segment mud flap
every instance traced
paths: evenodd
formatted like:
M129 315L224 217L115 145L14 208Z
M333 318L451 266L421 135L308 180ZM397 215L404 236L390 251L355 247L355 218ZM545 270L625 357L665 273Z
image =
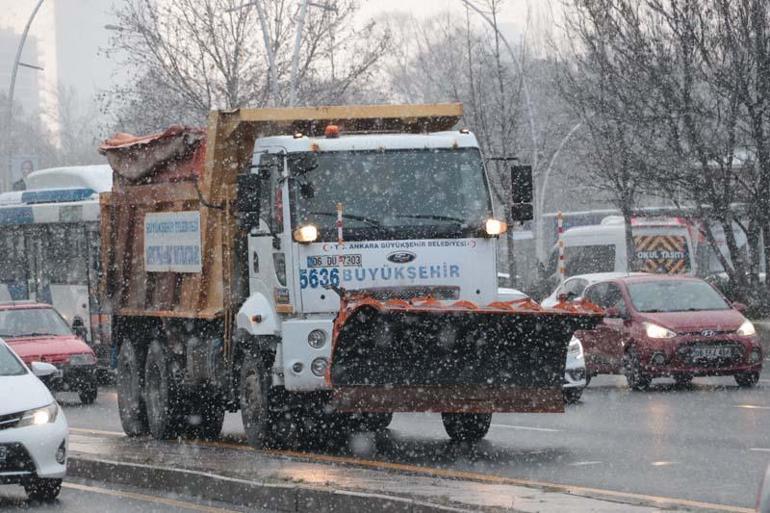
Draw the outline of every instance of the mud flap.
M567 346L574 331L578 329L592 329L601 318L600 311L590 310L571 311L545 310L531 302L495 303L483 308L467 302L448 304L433 300L407 302L398 300L382 302L366 299L344 303L336 322L332 361L328 377L333 389L333 406L340 411L374 412L417 411L460 412L563 412L562 384L565 368Z

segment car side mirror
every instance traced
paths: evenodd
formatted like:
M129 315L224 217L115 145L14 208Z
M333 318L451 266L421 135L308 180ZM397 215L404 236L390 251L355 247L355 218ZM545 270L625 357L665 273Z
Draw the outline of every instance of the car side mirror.
M80 317L75 317L72 322L71 326L74 334L85 341L87 337L87 329L83 321Z
M742 313L747 312L745 311L749 308L746 304L738 302L732 302L732 307L739 312Z
M34 375L40 378L50 376L57 372L57 368L53 365L48 363L40 362L32 362L30 365L30 369Z

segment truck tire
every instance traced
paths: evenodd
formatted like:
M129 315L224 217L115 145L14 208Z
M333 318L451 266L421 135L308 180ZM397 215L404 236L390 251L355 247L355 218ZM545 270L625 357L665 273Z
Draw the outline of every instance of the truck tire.
M187 416L187 435L191 438L210 440L218 438L221 433L225 414L225 407L221 400L218 396L211 394L204 394L191 401L190 410Z
M253 447L258 448L266 447L272 443L273 433L274 416L271 410L270 399L270 389L272 385L271 377L266 368L262 356L249 353L245 356L241 371L240 388L240 401L242 421L249 444Z
M446 432L453 441L476 442L484 438L488 431L491 424L492 414L451 413L442 413L442 419Z
M154 339L148 350L145 366L145 375L144 392L149 432L155 438L160 440L178 437L183 421L181 413L183 405L171 372L166 352L160 342Z
M116 383L119 413L123 431L130 437L145 435L149 432L146 409L143 392L144 370L144 358L133 342L127 340L122 343L118 358Z

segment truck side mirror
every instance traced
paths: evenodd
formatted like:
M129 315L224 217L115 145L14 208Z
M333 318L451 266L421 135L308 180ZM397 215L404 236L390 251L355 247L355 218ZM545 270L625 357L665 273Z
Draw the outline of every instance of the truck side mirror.
M259 174L248 173L237 176L236 210L242 226L249 229L259 226L260 210L260 204L262 180Z
M511 193L512 207L511 218L515 221L525 221L532 220L534 216L533 208L532 204L533 200L533 179L531 166L520 166L516 165L511 167Z

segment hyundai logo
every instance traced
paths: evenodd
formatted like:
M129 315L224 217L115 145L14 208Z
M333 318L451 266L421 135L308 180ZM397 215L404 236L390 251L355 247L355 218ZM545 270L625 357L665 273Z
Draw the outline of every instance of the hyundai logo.
M404 251L400 251L388 254L386 258L389 262L400 264L412 262L416 259L416 254L410 252Z
M716 335L716 331L712 330L705 330L701 332L701 335L704 337L711 337L715 335Z

